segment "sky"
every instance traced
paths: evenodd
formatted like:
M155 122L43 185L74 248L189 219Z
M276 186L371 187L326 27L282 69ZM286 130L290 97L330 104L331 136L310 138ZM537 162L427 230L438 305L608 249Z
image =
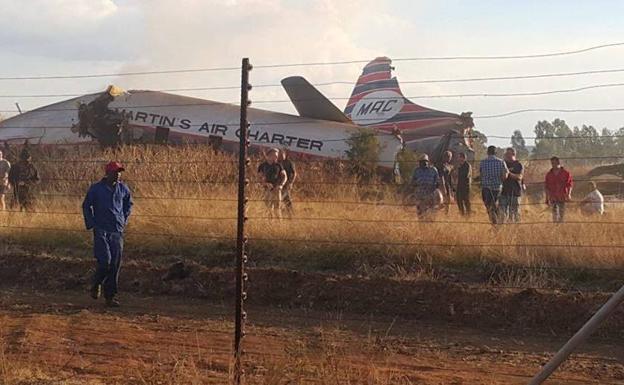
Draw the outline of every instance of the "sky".
M605 44L624 42L624 25L616 15L624 15L624 1L591 1L397 0L282 0L149 0L0 0L0 11L5 21L0 26L0 77L47 75L114 74L127 72L240 66L241 57L249 57L254 65L343 61L366 61L382 55L395 59L436 56L517 55L567 51ZM0 80L0 115L10 117L17 101L25 110L69 98L65 97L32 98L26 95L82 94L104 90L109 83L128 89L164 89L239 86L240 72L236 70L177 74L45 80ZM550 58L509 60L395 61L395 74L400 82L435 79L509 76L624 68L624 45L579 54ZM624 107L624 85L565 94L513 97L416 98L413 102L432 108L455 113L470 111L477 117L530 108L563 109L599 109ZM512 93L569 89L611 83L624 83L624 72L543 79L431 84L402 84L402 91L407 97L473 93ZM335 65L258 68L251 72L252 84L274 86L253 88L251 95L255 107L290 113L296 112L278 83L285 76L302 75L313 83L340 82L355 83L365 63ZM517 128L530 138L537 120L565 119L571 127L589 124L614 130L624 126L624 111L585 113L535 112L494 119L475 118L476 129L491 136L490 143L505 145L508 141L493 136L509 137ZM352 90L352 84L335 84L318 87L342 110ZM237 90L177 91L185 95L235 103L239 98Z

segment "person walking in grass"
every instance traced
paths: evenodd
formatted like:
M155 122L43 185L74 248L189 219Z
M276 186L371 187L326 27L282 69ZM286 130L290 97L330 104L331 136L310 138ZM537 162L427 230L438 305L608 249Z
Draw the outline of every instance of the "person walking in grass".
M520 209L519 211L520 198L522 194L523 179L524 169L522 164L516 158L516 150L510 147L506 149L504 157L505 163L509 171L507 178L504 181L500 199L501 219L506 222L516 223L520 223Z
M283 148L280 152L279 161L282 167L286 173L287 180L282 191L282 200L284 204L284 207L289 218L292 218L294 212L292 198L292 188L295 181L297 177L297 171L294 164L288 157L287 151Z
M0 153L0 210L6 210L6 201L5 197L7 192L9 188L9 173L11 168L11 164L8 160L4 159L2 150Z
M565 214L566 202L571 201L571 197L573 185L573 180L571 174L562 166L558 157L554 156L550 159L552 168L545 176L545 190L546 204L552 208L553 222L558 223L564 222Z
M274 218L281 219L282 191L288 180L286 172L278 160L279 158L279 150L275 148L271 148L265 155L266 160L258 166L258 173L264 182L264 199L268 209L269 214L269 218Z
M487 149L487 158L480 161L480 172L482 192L482 198L486 208L491 223L496 224L500 222L500 217L499 213L498 202L502 188L503 182L507 177L509 173L506 165L504 161L496 156L496 146L489 146Z
M446 214L448 214L453 197L453 192L451 180L452 165L451 163L453 155L452 151L446 151L442 154L442 158L440 163L435 166L438 172L440 183L440 189L442 193L443 199L443 206L444 204Z
M133 203L130 189L120 180L121 174L125 170L119 162L110 162L105 167L105 177L90 187L83 202L82 206L86 230L93 230L94 238L94 254L96 261L96 268L90 292L92 299L97 299L101 296L102 286L107 307L117 307L121 305L115 297L118 292L118 282L123 250L123 234L128 222L132 209Z
M458 163L456 170L457 183L455 189L455 197L459 211L462 216L470 215L471 211L470 191L472 176L472 168L469 162L466 161L466 153L458 153Z
M15 201L19 206L21 211L31 211L34 207L35 201L34 190L35 186L40 180L37 168L33 165L30 151L25 147L20 154L20 160L14 165L10 169L8 176L8 180L13 189Z
M436 202L435 195L439 186L440 180L438 172L436 168L431 166L428 155L424 153L419 161L419 166L414 169L411 183L414 188L414 193L416 200L417 215L422 218L434 208Z

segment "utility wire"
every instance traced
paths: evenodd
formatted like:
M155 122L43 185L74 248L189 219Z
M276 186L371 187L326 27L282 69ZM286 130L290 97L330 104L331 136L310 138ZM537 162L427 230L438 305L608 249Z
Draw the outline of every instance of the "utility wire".
M624 69L602 69L600 70L595 70L572 72L542 74L526 75L517 75L493 77L463 78L436 79L418 80L408 80L400 81L401 85L410 84L424 84L489 81L511 80L534 79L560 77L566 77L599 74L624 72ZM158 91L169 92L198 91L219 90L236 90L240 89L240 85L232 86L195 87L187 88L181 88L161 89ZM319 87L334 85L344 85L355 86L355 81L330 81L326 82L312 83L311 85ZM284 86L280 83L272 84L260 84L252 86L255 88L281 88ZM64 96L70 97L93 93L85 91L81 93L65 94L57 94L59 97ZM47 95L14 95L11 97L48 97ZM20 113L18 109L12 110L0 110L0 112L11 113L11 112ZM296 84L289 87L307 87L307 85L300 85ZM30 111L21 111L22 114ZM139 92L134 89L133 92ZM49 97L56 97L51 95Z
M398 58L392 60L396 62L427 61L481 60L499 60L522 59L531 59L553 57L572 55L608 48L616 47L624 45L624 42L612 43L597 45L580 49L547 53L516 55L469 56L442 56ZM15 76L6 76L0 77L0 80L35 80L58 79L97 78L106 77L133 76L186 73L211 72L234 71L240 70L240 66L231 66L229 67L220 67L185 69L176 69L145 71L111 73L89 74L63 75L37 75ZM371 59L364 59L362 60L355 60L316 62L260 64L253 67L258 69L300 67L305 66L319 66L369 63Z
M446 94L414 95L403 96L407 99L426 99L449 98L486 97L511 97L540 96L556 94L580 92L595 89L620 87L624 86L624 83L605 83L567 89L549 90L544 91L495 93L480 93ZM337 100L349 100L357 95L349 97L339 97L327 96L313 98L295 99L259 100L254 100L253 104L270 104L300 102L304 102L328 99ZM16 95L0 95L0 98L46 98L69 97L74 97L83 96L80 94L20 94ZM133 91L132 94L155 92L184 91L190 91L211 90L215 88L205 87L203 88L190 88L164 89L144 91ZM397 97L377 97L376 100L393 100ZM223 104L235 104L236 100L231 102L223 102Z
M531 59L553 57L572 55L607 48L622 46L624 42L618 42L616 43L605 44L574 50L536 54L514 55L475 56L441 56L404 58L392 59L393 62L426 61L444 61L467 60L499 60L522 59ZM315 66L338 65L367 63L371 60L347 60L345 61L313 62L282 64L276 64L256 65L255 68L278 68L308 66Z

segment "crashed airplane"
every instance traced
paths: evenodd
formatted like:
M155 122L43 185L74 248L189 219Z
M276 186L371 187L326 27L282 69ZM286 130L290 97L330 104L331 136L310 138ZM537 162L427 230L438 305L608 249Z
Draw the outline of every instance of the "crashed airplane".
M298 112L299 116L252 108L247 113L251 124L249 134L252 147L283 147L300 156L343 159L348 149L347 139L356 134L361 127L367 127L377 132L382 151L380 155L381 166L390 167L398 152L403 147L438 158L443 151L464 152L471 158L473 153L469 138L473 123L469 112L460 115L428 109L413 103L402 95L397 79L392 75L391 59L382 56L366 64L343 113L303 77L290 77L282 80L282 84ZM97 142L103 146L115 146L127 143L206 143L218 148L235 151L239 135L239 107L235 105L162 92L141 90L125 91L111 85L105 92L85 95L32 110L0 122L0 141L22 143L26 140L34 144L51 145L88 143Z

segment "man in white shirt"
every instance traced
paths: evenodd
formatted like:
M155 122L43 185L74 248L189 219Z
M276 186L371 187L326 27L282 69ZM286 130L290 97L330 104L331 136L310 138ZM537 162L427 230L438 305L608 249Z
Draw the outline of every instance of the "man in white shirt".
M587 195L581 202L581 212L585 215L592 215L596 214L601 215L604 213L604 197L598 189L596 183L592 181L589 184L591 191Z
M11 166L8 160L4 159L2 151L0 151L0 210L2 211L6 210L5 195L9 188L8 176Z

